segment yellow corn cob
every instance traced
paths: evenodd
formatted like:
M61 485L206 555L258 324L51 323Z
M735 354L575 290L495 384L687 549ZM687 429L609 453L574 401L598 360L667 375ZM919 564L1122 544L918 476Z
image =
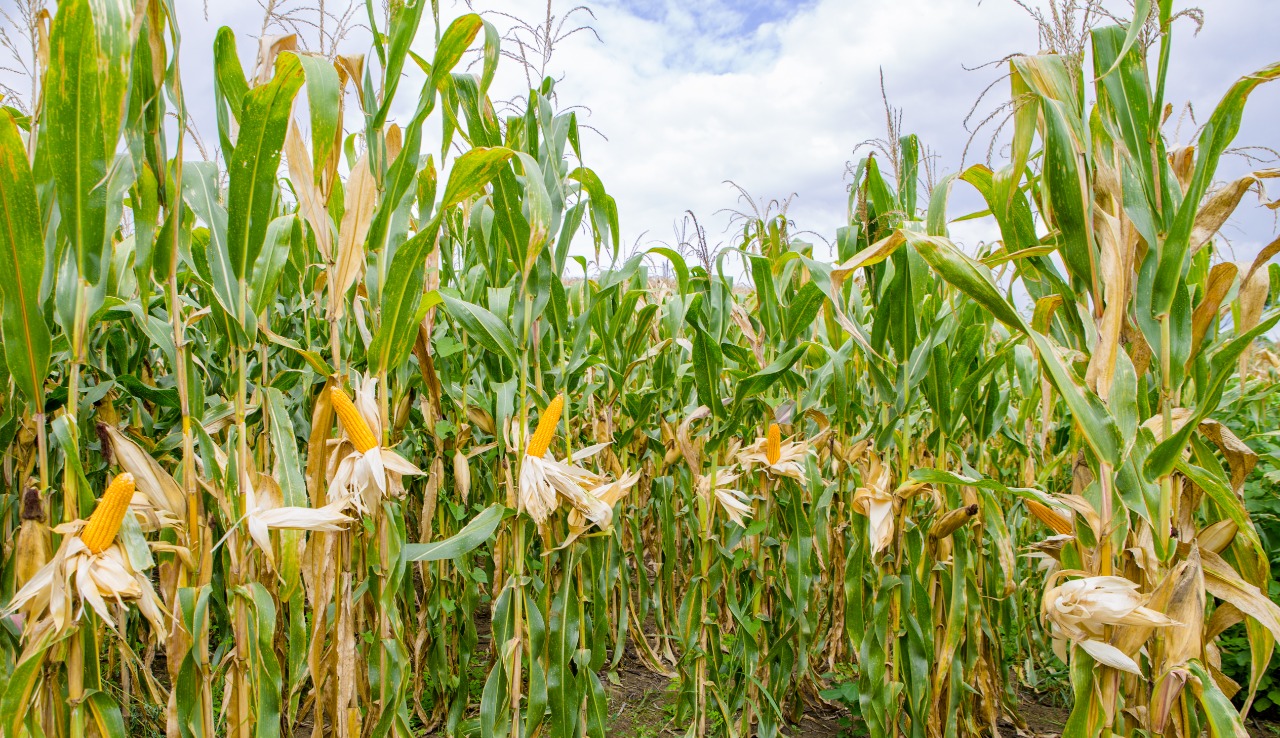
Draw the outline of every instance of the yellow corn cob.
M91 553L97 554L102 552L114 542L135 489L134 475L126 472L116 476L100 499L87 523L79 536Z
M779 427L776 423L772 423L768 426L766 445L766 458L770 464L776 464L780 457L780 431Z
M1031 513L1048 527L1059 534L1069 534L1073 532L1073 526L1068 516L1030 499L1024 501Z
M526 453L527 455L540 458L544 456L555 434L555 429L563 410L564 402L561 396L557 395L549 404L540 418L534 434L528 446Z
M377 441L372 431L351 400L341 387L335 385L330 388L331 402L343 428L347 433L352 443L360 453L364 453L378 446Z
M972 504L967 506L951 510L939 517L929 530L929 537L935 541L948 537L979 513L979 508L977 504Z

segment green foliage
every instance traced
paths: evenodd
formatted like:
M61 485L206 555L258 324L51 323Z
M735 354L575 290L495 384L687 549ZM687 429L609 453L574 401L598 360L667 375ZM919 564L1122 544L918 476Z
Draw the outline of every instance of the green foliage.
M848 733L878 738L984 735L1017 718L1022 688L1071 702L1064 736L1240 734L1245 704L1259 717L1280 712L1274 643L1280 632L1279 360L1273 355L1275 245L1246 270L1223 262L1214 235L1266 171L1210 191L1252 91L1280 74L1274 64L1231 84L1192 148L1172 152L1162 133L1169 41L1149 60L1139 25L1097 27L1088 38L1092 75L1056 53L1009 58L1012 144L1001 167L975 166L923 187L921 141L900 133L854 166L848 220L835 236L840 263L821 262L784 213L742 219L734 243L693 266L667 247L623 258L620 205L582 158L576 115L556 106L554 79L543 80L501 115L489 96L504 37L475 13L444 23L436 2L392 2L382 27L370 4L371 54L334 59L265 42L248 77L233 33L220 29L212 51L221 163L191 158L172 1L68 0L52 18L43 102L31 119L0 109L0 325L5 343L0 388L0 538L11 542L0 565L0 698L6 735L322 735L604 738L616 717L605 686L650 671L668 724L692 737L789 734L818 699L842 707ZM132 473L138 488L118 542L91 556L76 533L110 478ZM1002 238L975 251L948 237L952 189L975 189ZM407 62L427 75L408 119L392 116ZM553 439L544 456L528 454L535 427ZM1172 3L1160 2L1153 15L1168 29Z

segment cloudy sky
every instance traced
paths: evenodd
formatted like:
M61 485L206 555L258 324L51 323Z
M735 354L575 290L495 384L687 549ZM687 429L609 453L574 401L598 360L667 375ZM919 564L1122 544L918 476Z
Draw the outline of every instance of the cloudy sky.
M729 240L727 208L744 207L730 180L761 202L794 195L789 212L797 228L812 231L821 255L845 217L848 182L845 171L859 143L885 134L885 114L880 95L881 73L891 104L902 109L904 131L917 133L935 153L938 172L958 171L970 136L964 121L983 89L998 79L1002 66L982 66L1013 53L1038 50L1036 24L1013 0L551 0L557 25L577 2L587 2L593 14L574 12L564 30L587 23L594 31L575 33L557 45L549 70L557 79L560 105L582 105L582 120L600 133L584 136L584 157L618 201L625 244L671 243L675 224L688 209L699 215L712 242ZM1280 57L1273 39L1280 26L1280 3L1269 0L1211 0L1203 29L1195 36L1192 23L1178 24L1168 99L1176 105L1189 101L1201 123L1232 81ZM183 67L187 95L207 146L217 145L212 108L211 46L217 27L229 24L236 32L245 66L251 69L263 16L260 0L175 0L184 18ZM1235 259L1250 259L1277 231L1275 219L1250 196L1227 231ZM504 13L540 24L547 11L541 0L439 0L446 21L474 7L505 32L513 23ZM1247 109L1238 144L1280 145L1273 131L1280 116L1280 84L1259 88ZM404 121L412 114L419 78L409 69L391 118ZM519 94L526 83L516 66L506 62L492 95L497 98ZM991 224L975 221L956 225L952 234L971 248L994 234ZM952 214L978 209L977 197L961 184L953 196ZM316 0L277 0L279 6L311 21ZM983 130L968 149L967 165L985 159L991 135ZM367 31L356 28L342 45L347 54L368 51ZM1249 171L1249 163L1238 157L1224 160L1223 177ZM973 121L980 120L1007 92L1001 81ZM428 19L415 48L429 58L431 42ZM1184 142L1195 134L1195 123L1184 121L1176 137ZM363 21L363 1L357 3L356 22ZM345 6L348 0L328 0L328 7Z

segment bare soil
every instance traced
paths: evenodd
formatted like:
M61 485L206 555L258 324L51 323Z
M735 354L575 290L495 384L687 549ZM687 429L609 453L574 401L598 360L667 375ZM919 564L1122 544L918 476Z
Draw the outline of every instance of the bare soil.
M1031 738L1036 738L1060 735L1069 715L1069 710L1061 706L1044 704L1037 701L1035 695L1027 693L1021 693L1017 712L1026 723L1028 729L1023 733Z
M670 680L651 671L635 661L628 659L618 669L619 685L607 683L611 721L607 735L618 738L657 738L661 736L683 736L687 726L673 723L670 707L675 696L668 688L671 684ZM784 733L792 738L833 738L849 734L849 716L846 711L820 707L809 707L800 725L787 729Z

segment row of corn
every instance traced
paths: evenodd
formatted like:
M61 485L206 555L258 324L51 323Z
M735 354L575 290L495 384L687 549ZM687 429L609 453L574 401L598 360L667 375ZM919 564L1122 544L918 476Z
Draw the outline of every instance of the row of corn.
M501 118L488 95L502 54L500 33L475 14L444 24L428 0L391 4L367 54L328 58L300 50L295 36L265 37L247 74L230 29L218 32L213 51L218 151L198 157L183 95L176 4L165 0L67 0L36 18L39 78L29 110L0 109L0 288L3 340L0 608L0 733L7 736L411 736L607 736L639 670L665 676L668 728L691 735L780 736L815 709L850 709L870 736L996 735L1021 722L1019 693L1059 684L1072 701L1064 735L1240 735L1280 634L1267 556L1241 495L1259 457L1226 421L1228 409L1261 404L1277 377L1275 356L1253 344L1278 322L1276 242L1247 265L1222 260L1215 236L1248 191L1266 191L1267 169L1225 184L1214 180L1251 91L1280 74L1276 64L1232 84L1191 145L1166 139L1171 3L1160 2L1149 23L1094 29L1083 57L1047 53L1008 60L1011 141L1001 167L973 166L925 187L920 142L907 135L853 166L848 217L826 262L782 214L741 218L731 245L699 264L664 246L623 258L618 206L584 159L577 115L557 110L550 78ZM971 254L947 238L953 188L973 187L1002 238ZM1224 673L1218 639L1241 623L1249 640L1250 678L1239 684ZM415 113L392 122L392 102L408 96ZM419 90L399 84L410 66L426 78ZM430 59L409 47L434 37Z

